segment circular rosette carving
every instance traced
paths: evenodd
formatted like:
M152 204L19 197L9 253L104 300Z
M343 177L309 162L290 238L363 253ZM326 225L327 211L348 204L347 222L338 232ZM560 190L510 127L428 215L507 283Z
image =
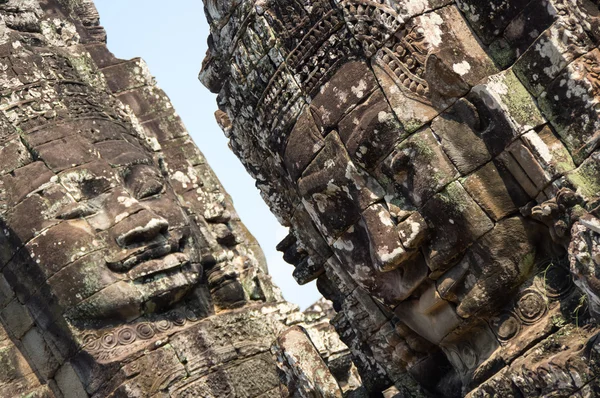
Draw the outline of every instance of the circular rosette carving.
M165 332L172 328L172 322L168 319L161 319L163 320L158 320L155 324L156 330L159 332Z
M186 316L184 312L179 310L176 310L169 313L168 318L172 323L175 326L179 327L184 326L187 321L187 320Z
M541 274L544 291L549 298L558 299L563 297L572 291L574 285L571 274L568 268L561 265L551 263Z
M491 320L491 324L492 328L498 339L502 342L506 342L510 340L516 336L520 332L521 328L521 321L514 314L510 313L505 313L496 317Z
M532 324L540 320L546 313L548 308L546 299L538 290L528 289L523 292L518 301L516 307L516 313L524 324Z
M185 312L186 319L191 322L197 322L199 319L195 312L189 309L188 308Z
M468 368L466 366L463 362L461 356L457 350L455 346L454 348L446 348L446 353L448 357L448 359L452 364L456 370L459 374L463 374L467 372Z
M118 339L116 335L113 332L104 334L100 340L100 344L103 349L110 349L114 348L119 344Z
M462 360L467 369L471 370L475 368L478 363L478 356L476 352L471 345L467 341L460 347Z
M148 323L144 322L137 325L135 330L137 337L143 340L147 340L152 338L155 334L155 332L152 326Z
M98 351L100 348L100 341L96 335L94 334L88 334L84 336L83 340L83 344L85 349L91 352Z
M124 327L124 328L119 331L118 331L117 335L118 343L122 345L128 345L132 343L136 340L137 336L135 331L132 328L128 327Z

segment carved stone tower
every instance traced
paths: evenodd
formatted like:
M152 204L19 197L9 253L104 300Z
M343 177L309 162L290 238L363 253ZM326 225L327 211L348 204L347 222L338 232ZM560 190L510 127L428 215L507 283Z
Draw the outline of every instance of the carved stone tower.
M280 244L299 284L316 279L321 293L334 302L336 330L352 350L366 389L373 395L393 385L405 396L433 395L486 397L599 396L596 359L600 288L597 274L600 261L600 160L599 3L589 0L280 0L236 1L204 0L211 31L208 53L199 79L219 97L217 116L232 148L254 179L268 205L292 234Z

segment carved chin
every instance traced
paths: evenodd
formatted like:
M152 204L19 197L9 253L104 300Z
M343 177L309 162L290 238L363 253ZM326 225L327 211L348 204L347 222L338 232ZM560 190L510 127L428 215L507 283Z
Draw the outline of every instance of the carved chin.
M130 281L120 281L106 288L69 311L69 317L74 320L104 319L109 320L129 321L146 314L158 312L168 309L179 301L194 287L198 284L202 273L201 268L190 263L182 267L155 274L146 278L139 279L134 282Z

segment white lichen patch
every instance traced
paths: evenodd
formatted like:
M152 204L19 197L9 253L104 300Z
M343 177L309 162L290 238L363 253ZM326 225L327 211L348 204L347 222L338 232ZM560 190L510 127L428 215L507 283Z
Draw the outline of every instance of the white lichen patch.
M117 199L118 202L127 208L132 206L138 203L138 201L131 197L125 196L119 196Z
M390 252L389 253L389 248L386 246L382 246L377 252L378 256L382 261L386 263L395 261L398 257L404 255L405 251L402 247L398 247L392 251Z
M393 121L394 117L395 116L391 113L383 111L380 111L377 116L378 116L378 121L381 123L385 123L391 121Z
M121 221L129 216L129 214L128 212L124 212L119 214L115 217L115 224L119 223Z
M75 25L68 21L57 18L50 20L45 20L40 23L41 32L52 45L59 47L66 47L75 45L79 43L80 37L76 29Z
M182 172L179 170L172 174L171 178L181 183L184 189L188 187L188 184L191 184L191 180L187 175Z
M368 87L367 82L363 79L361 79L356 86L352 86L351 89L352 92L356 97L361 98L365 95L365 91Z
M494 94L500 95L504 95L508 94L508 87L505 82L503 75L495 75L490 77L490 80L487 85L488 91Z
M424 35L427 39L431 46L435 47L439 47L442 43L442 36L443 32L441 28L444 22L440 15L436 13L430 13L420 17L420 24L423 30Z
M522 137L527 141L529 145L539 157L541 157L543 161L547 164L551 162L553 157L552 153L550 149L537 133L533 132L529 132Z
M351 251L355 248L352 242L348 240L338 239L333 245L335 249L347 251Z
M565 65L565 60L562 53L559 49L560 47L555 40L550 40L541 38L535 46L535 51L538 52L541 58L549 59L549 66L543 68L543 72L549 77L552 78L556 76ZM553 35L555 35L558 33L554 30Z
M383 208L378 212L378 216L382 224L389 227L393 227L394 225L389 212L385 209Z
M423 13L428 7L429 9L429 4L428 0L408 0L401 3L403 11L404 16L411 17Z
M460 75L463 76L469 73L471 69L471 66L466 60L459 63L454 64L453 67L454 72L455 72Z

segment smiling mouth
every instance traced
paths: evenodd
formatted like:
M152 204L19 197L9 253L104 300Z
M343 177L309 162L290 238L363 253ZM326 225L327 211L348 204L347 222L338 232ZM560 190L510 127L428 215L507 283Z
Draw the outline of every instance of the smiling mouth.
M171 273L178 269L182 268L184 266L189 265L190 261L189 256L183 253L172 253L163 257L146 261L133 267L127 274L132 280L136 280L158 274L162 274Z
M163 236L146 245L122 250L111 256L105 258L106 264L112 271L120 273L126 273L131 280L138 282L143 282L156 277L176 274L185 268L189 271L194 271L190 263L190 257L188 253L183 253L184 245L183 240L181 236L171 236L168 240Z

